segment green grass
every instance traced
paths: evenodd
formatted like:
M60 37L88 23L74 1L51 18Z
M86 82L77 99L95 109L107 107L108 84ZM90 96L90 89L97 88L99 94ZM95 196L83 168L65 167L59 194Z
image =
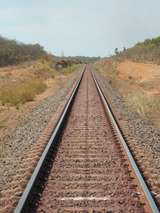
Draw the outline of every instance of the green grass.
M29 101L33 101L36 95L41 93L46 89L46 85L40 80L34 80L32 79L18 85L17 86L9 85L6 87L1 89L0 92L0 100L2 105L9 104L13 106L17 106L24 103Z

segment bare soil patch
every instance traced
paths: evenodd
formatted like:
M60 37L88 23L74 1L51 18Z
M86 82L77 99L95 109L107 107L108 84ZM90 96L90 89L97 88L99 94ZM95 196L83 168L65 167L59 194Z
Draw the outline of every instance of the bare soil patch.
M119 62L112 60L105 60L96 64L98 72L99 71L110 79L110 82L115 89L121 94L130 110L139 114L140 117L145 120L146 119L151 123L157 127L160 127L160 118L159 114L160 108L160 65L139 63L134 62L126 60L127 61Z
M150 95L156 95L160 94L160 65L150 64L138 63L130 61L125 61L123 62L118 64L117 68L118 72L118 76L120 80L127 81L131 80L132 84L138 88L138 89L142 89L145 92Z

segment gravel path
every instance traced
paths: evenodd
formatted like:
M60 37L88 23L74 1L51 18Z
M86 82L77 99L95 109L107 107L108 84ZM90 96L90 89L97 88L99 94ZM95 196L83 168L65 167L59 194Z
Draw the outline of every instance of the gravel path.
M54 112L56 111L59 105L66 96L68 92L77 78L78 73L75 73L67 82L59 91L57 91L56 95L49 97L40 102L40 104L36 107L33 110L29 117L19 125L9 139L4 143L3 144L0 150L1 150L0 163L0 191L5 188L6 183L9 183L12 179L13 177L16 173L17 169L21 163L21 156L23 156L27 151L31 149L32 145L35 144L40 135L45 128Z
M127 107L124 100L118 92L112 87L107 78L96 72L96 76L102 88L104 93L108 98L121 127L128 141L130 148L133 152L138 163L148 183L159 204L160 204L160 147L160 131L147 122L142 120L137 114L130 111Z

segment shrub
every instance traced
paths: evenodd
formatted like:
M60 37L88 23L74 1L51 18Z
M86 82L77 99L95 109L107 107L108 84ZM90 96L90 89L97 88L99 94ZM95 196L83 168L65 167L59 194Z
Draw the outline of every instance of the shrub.
M14 106L19 106L17 105L22 104L29 101L33 101L35 97L36 94L40 94L42 92L46 89L46 86L42 81L38 80L30 80L15 86L11 85L2 89L1 88L0 95L0 100L2 104L3 105L7 104L7 103Z
M76 69L80 66L76 64L72 64L67 67L63 69L63 73L68 74L74 72L76 70L78 70Z
M112 58L116 58L117 60L121 60L128 59L139 62L149 62L153 63L160 64L160 37L158 37L156 38L151 39L147 39L143 42L140 42L133 46L133 47L126 49L125 49L118 53L120 54L114 54L116 55Z
M4 122L5 121L0 121L0 129L3 128L7 127L6 126Z
M116 78L118 73L117 68L117 63L113 60L109 60L111 61L108 61L104 62L106 61L101 61L101 62L96 64L95 66L97 71L98 71L106 75L107 75L107 77L112 81L109 83L113 83L113 82Z
M145 94L137 93L136 95L136 92L133 96L133 94L128 96L127 98L127 102L130 108L138 113L140 116L149 118L150 113L157 112L159 112L160 110L160 99L159 97L151 96L146 96Z
M54 78L55 76L55 71L52 66L51 62L44 59L39 59L41 60L38 60L34 68L34 71L33 71L38 78L43 79Z

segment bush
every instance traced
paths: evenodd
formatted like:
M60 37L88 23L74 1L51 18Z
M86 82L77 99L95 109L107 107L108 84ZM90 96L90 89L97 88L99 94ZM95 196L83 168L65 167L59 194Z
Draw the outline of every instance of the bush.
M36 76L37 77L41 79L45 79L45 80L49 78L54 78L55 76L55 71L52 67L52 66L51 62L46 60L47 59L42 59L38 60L34 68L34 69L33 73L34 72Z
M15 40L10 40L6 38L4 38L0 36L0 66L14 65L28 61L35 60L36 60L42 57L47 57L48 54L47 53L43 48L43 47L38 44L24 44Z
M160 37L155 38L151 39L147 39L143 42L140 42L135 45L131 48L125 49L114 56L118 60L128 59L139 62L149 62L153 63L160 64Z
M113 84L113 82L116 78L118 73L117 68L117 63L113 60L109 60L111 61L101 61L101 62L96 64L95 66L97 71L98 71L106 75L107 75L107 77L111 80L110 84L112 82Z
M127 101L130 108L135 111L142 117L147 117L149 118L150 113L155 112L159 112L160 110L160 99L159 97L151 96L147 96L144 94L137 93L136 95L136 92L133 96L133 94L127 97Z
M19 106L17 105L22 104L29 101L33 101L36 95L36 94L40 94L42 92L46 89L46 86L42 81L38 80L30 80L15 86L11 85L2 89L1 88L0 95L0 100L2 104L3 105L7 104L7 103L14 106Z
M3 128L7 127L6 126L4 122L5 121L0 121L0 129Z
M67 74L74 72L76 70L78 70L76 69L80 66L76 64L72 64L70 65L64 69L63 70L64 73Z

